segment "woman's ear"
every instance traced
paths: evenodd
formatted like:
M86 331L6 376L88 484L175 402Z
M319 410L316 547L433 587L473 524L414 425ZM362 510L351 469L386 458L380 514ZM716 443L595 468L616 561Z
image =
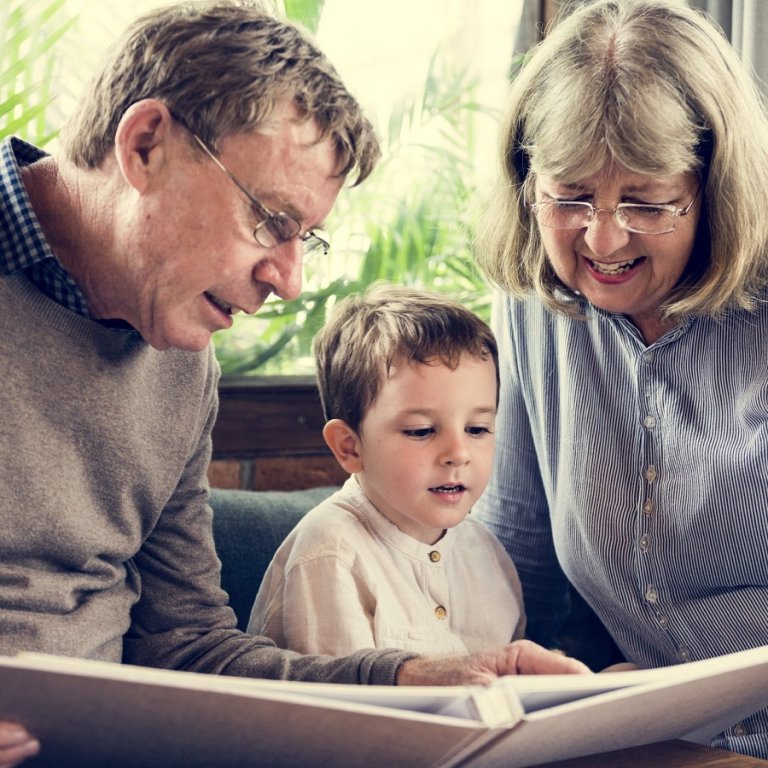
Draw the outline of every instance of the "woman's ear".
M323 438L342 468L350 474L360 472L363 468L362 458L360 452L360 441L356 432L344 421L340 419L330 419L323 428Z
M140 193L144 191L153 177L163 165L168 156L170 139L173 125L173 118L167 106L159 99L144 99L133 104L128 108L119 122L115 136L114 147L116 161L126 181Z

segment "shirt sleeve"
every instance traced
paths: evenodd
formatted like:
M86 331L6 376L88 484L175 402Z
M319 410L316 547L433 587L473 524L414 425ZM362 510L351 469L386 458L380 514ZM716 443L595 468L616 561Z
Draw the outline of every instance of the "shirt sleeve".
M370 590L364 579L355 576L354 562L335 554L328 554L298 562L286 575L284 587L284 608L282 618L286 647L304 653L339 655L349 654L362 649L375 647L374 628L374 601Z
M132 610L131 629L124 639L124 660L129 663L209 673L280 679L354 683L393 684L397 670L402 662L416 655L393 651L365 651L339 659L315 655L305 656L278 648L268 638L248 635L236 630L236 618L220 585L220 567L212 534L212 512L208 504L206 473L211 454L211 433L217 410L216 381L212 376L208 399L210 405L197 441L175 490L139 551L128 565L128 578L139 581L140 598Z
M527 402L520 382L519 367L526 364L518 350L516 334L522 332L512 313L513 298L496 296L492 322L499 346L500 368L500 399L496 427L496 451L494 469L488 486L472 514L497 536L517 567L523 590L528 638L548 647L554 647L557 631L568 612L569 604L567 582L559 566L553 543L548 504L538 465L537 453L529 415L531 404Z

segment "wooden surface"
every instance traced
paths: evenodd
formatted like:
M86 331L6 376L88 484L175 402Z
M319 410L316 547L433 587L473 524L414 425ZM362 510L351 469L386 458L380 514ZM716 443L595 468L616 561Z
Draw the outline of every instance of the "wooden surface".
M536 768L657 768L744 768L768 768L768 761L758 759L723 750L715 749L685 741L672 741L628 749L545 764Z
M316 385L311 377L224 377L219 384L220 407L218 417L212 433L214 459L241 456L316 454L330 454L322 436L324 420Z

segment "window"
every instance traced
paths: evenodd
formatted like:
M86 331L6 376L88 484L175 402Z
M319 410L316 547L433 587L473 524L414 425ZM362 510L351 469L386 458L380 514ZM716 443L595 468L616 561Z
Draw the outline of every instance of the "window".
M255 317L238 317L233 328L214 337L224 373L311 374L310 340L335 299L381 278L431 286L457 295L483 315L488 314L488 291L471 258L470 243L474 212L474 193L490 171L495 155L496 108L501 103L523 0L418 0L391 0L385 4L354 0L324 0L316 37L373 121L383 142L384 158L372 176L360 187L343 191L327 226L332 235L332 252L307 264L303 296L295 302L270 301ZM54 135L97 66L104 48L136 15L165 4L166 0L69 0L63 4L54 0L0 0L0 28L23 30L22 45L13 51L3 44L0 72L10 69L10 58L25 59L26 115L39 110L39 116L28 125L27 138L40 142ZM8 95L19 90L19 81L3 84L0 79L0 105ZM5 120L0 106L0 133L14 121ZM55 137L48 146L55 149Z

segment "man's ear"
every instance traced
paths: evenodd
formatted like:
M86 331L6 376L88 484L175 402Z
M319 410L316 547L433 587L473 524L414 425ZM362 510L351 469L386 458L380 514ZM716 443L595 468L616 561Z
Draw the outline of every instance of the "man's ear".
M126 181L140 193L144 191L151 180L169 156L169 142L173 127L173 118L168 108L163 102L156 99L144 99L133 104L126 110L118 125L115 137L114 150L117 163Z
M363 468L362 460L359 449L360 441L356 432L344 421L340 419L330 419L323 428L323 438L342 468L350 474L360 472Z

